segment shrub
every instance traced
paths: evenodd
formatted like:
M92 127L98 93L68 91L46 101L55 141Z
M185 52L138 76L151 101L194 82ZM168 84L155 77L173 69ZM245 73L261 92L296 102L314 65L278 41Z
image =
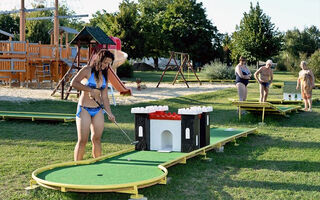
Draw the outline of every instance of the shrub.
M236 78L235 73L235 67L229 66L227 66L227 64L222 63L218 61L214 61L209 64L204 65L204 73L206 78L209 79L213 80L214 79L227 80L231 80ZM256 70L256 66L252 65L249 65L248 67L251 73L252 74L251 79L255 79L253 75L257 69Z
M204 73L207 79L235 79L234 67L229 67L225 64L217 61L214 61L204 66Z
M117 75L120 77L118 78L122 78L124 77L129 78L133 77L133 66L127 61L119 67L117 69Z
M314 75L317 78L315 79L320 79L320 50L318 50L314 52L311 56L308 63L308 67L313 71Z
M284 62L281 60L282 61L278 61L276 67L275 65L275 70L280 71L287 71L287 68Z

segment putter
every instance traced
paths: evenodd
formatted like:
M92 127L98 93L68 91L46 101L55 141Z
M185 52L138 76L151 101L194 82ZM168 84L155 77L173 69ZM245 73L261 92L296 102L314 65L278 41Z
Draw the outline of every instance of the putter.
M133 141L124 130L120 127L116 121L114 121L114 123L122 132L128 139L129 140L131 145L135 145L139 143L139 141ZM102 110L103 108L103 110L110 118L110 115L100 103L95 99L93 99Z

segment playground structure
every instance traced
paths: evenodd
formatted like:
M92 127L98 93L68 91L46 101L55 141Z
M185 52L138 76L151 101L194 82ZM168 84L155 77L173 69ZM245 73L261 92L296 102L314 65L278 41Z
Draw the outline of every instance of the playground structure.
M190 57L188 53L186 53L170 51L170 57L168 62L164 70L158 83L156 87L158 88L162 80L165 75L166 71L171 68L177 68L177 70L178 70L172 83L174 85L177 80L179 73L184 82L187 86L189 89L189 86L186 79L185 78L183 72L184 68L187 68L188 71L191 70L199 83L201 86L201 82L193 68L193 66L190 60ZM179 66L176 57L179 57L180 55L180 64ZM170 65L171 61L172 60L173 60L175 64L174 65Z
M238 101L234 100L233 102L232 100L232 104L238 107L239 119L240 120L241 120L242 110L246 110L253 113L262 113L262 123L264 123L265 116L266 112L268 114L280 115L285 116L289 116L286 114L288 114L295 111L296 113L300 108L301 110L301 106L291 105L275 105L268 102L258 102L242 101Z
M0 41L0 80L1 80L11 85L12 80L19 80L21 87L25 81L28 87L28 82L35 80L39 83L46 80L57 82L62 78L62 76L67 70L70 66L70 64L75 58L76 47L64 46L66 47L61 46L57 49L56 45L48 45L37 43L31 43L23 41ZM88 49L83 49L80 51L79 62L83 64L87 62L88 58Z
M35 79L38 83L47 80L56 82L62 78L62 76L70 66L70 64L75 57L76 48L68 46L68 33L76 34L78 31L65 27L59 27L59 18L64 18L85 17L89 15L59 16L58 11L58 0L55 0L55 7L49 8L45 8L25 9L25 1L21 0L21 6L20 10L12 11L1 11L0 14L20 13L20 41L12 41L12 35L8 35L8 33L0 32L10 37L8 41L0 41L0 80L11 85L13 79L19 81L21 86L26 82L28 87L28 83ZM25 20L46 20L48 19L54 19L54 27L51 31L51 44L31 43L25 40ZM26 18L26 12L43 11L45 10L54 10L54 17ZM79 62L86 63L88 59L88 50L84 49L80 51ZM62 45L63 36L65 33L66 45ZM60 45L59 42L59 34L60 36Z
M17 80L22 87L26 83L27 88L33 80L37 80L38 86L45 80L50 81L52 86L52 82L56 82L57 84L52 93L53 96L58 91L61 95L61 99L67 99L71 93L79 95L79 91L73 91L70 82L74 76L94 55L100 49L114 49L115 59L121 50L121 42L119 38L106 36L104 32L99 28L85 27L79 33L75 30L67 27L59 26L59 18L84 17L88 15L62 16L58 16L58 0L55 0L55 8L39 8L26 10L24 7L24 0L21 0L20 19L20 41L12 41L13 35L2 31L0 33L7 35L10 39L7 41L0 41L0 80L11 86L12 80ZM49 31L51 39L51 44L31 43L25 41L25 20L46 20L54 18L54 28ZM125 87L115 73L116 69L120 65L116 65L114 69L110 69L108 75L109 82L122 94L131 94L131 91ZM42 11L45 10L55 10L54 17L49 17L25 18L25 12ZM70 43L77 46L71 47L68 42L68 34L78 34ZM14 13L18 11L5 11L0 14ZM109 85L109 91L113 91L112 85ZM63 38L65 38L65 45L63 45ZM114 95L113 102L116 106ZM87 46L87 48L80 48L83 46Z
M72 87L70 83L72 79L75 75L82 67L81 56L81 46L88 46L88 62L90 62L96 55L101 49L107 49L111 51L115 56L115 60L113 65L114 69L108 67L108 80L116 90L120 92L120 94L127 94L131 95L131 90L126 88L119 78L115 73L116 68L120 66L120 61L118 60L119 54L126 54L121 51L121 40L115 37L110 38L98 27L85 27L71 40L70 44L77 44L77 54L68 70L64 74L57 85L54 89L51 95L54 95L60 88L61 99L68 99L70 94L81 94L77 91L72 91Z

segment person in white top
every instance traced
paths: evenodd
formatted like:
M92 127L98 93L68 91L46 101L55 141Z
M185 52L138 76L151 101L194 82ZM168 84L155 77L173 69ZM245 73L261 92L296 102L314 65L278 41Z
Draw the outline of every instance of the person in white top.
M315 86L315 80L313 72L309 69L308 69L306 61L301 61L300 66L302 70L299 72L299 76L297 80L297 84L296 89L298 90L300 85L301 91L301 93L305 106L304 110L307 111L312 111L312 90Z

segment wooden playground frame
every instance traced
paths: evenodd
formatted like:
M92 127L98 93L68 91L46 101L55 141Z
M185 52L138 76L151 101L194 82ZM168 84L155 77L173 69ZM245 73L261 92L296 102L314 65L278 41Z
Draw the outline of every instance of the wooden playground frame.
M192 64L190 61L190 57L188 53L186 53L170 51L170 57L168 62L165 68L157 85L156 88L158 88L165 75L166 71L170 68L177 68L178 70L172 83L174 85L177 80L179 74L181 74L181 76L184 82L187 86L189 89L189 86L183 74L183 69L186 65L189 71L190 68L200 85L202 84L196 73L193 68ZM180 65L179 67L178 63L176 59L176 56L180 56ZM176 65L170 65L172 58L175 64Z
M33 80L36 80L38 83L44 80L48 80L58 82L62 77L70 66L70 63L75 59L76 55L74 55L77 50L77 47L61 46L57 49L56 45L51 45L36 43L31 43L23 41L0 41L0 80L1 80L7 83L11 86L12 80L17 79L22 87L22 82L26 82L27 84ZM88 59L88 49L80 49L80 63L86 63ZM47 79L44 75L44 73L49 73Z
M20 86L25 85L22 83L26 82L28 87L28 83L35 79L39 83L45 80L57 82L61 79L63 75L71 65L72 61L75 60L77 47L69 47L68 42L68 32L63 33L60 31L59 22L59 18L65 18L84 17L89 15L59 16L58 11L58 0L54 0L55 4L55 7L49 8L45 8L25 9L25 0L21 0L20 10L6 11L0 11L0 14L20 13L20 41L12 41L12 35L2 30L0 33L9 37L9 40L5 41L0 41L0 80L11 86L12 80L16 80L20 82ZM31 43L25 40L25 20L46 20L48 19L54 19L54 27L51 36L51 44ZM43 11L45 10L54 10L54 17L26 18L26 12ZM88 49L81 49L80 51L79 62L86 63L88 59L89 53ZM62 38L65 33L66 45L62 46Z

